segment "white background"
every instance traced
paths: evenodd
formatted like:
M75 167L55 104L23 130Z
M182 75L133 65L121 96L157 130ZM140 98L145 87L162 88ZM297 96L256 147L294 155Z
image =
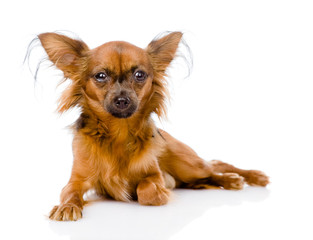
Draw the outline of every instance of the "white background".
M0 118L1 136L0 179L1 188L0 239L168 239L313 239L312 221L313 101L313 10L312 1L265 1L134 1L30 1L1 1L0 6L0 65L1 69ZM137 204L108 201L95 202L84 209L84 218L78 222L68 223L51 222L46 217L52 206L58 203L60 191L69 178L72 163L71 146L71 135L65 128L77 118L79 112L73 111L60 117L55 112L57 96L62 88L55 89L63 74L51 68L41 68L36 85L27 65L22 63L29 43L39 33L66 29L75 33L93 48L107 41L124 40L144 48L159 32L182 30L193 53L194 65L192 74L185 80L184 64L177 61L169 72L172 101L169 109L168 120L157 124L191 146L206 160L218 159L232 163L243 168L253 168L265 171L271 178L271 184L266 188L247 187L242 191L204 191L176 190L172 200L166 207L144 207ZM43 54L38 47L30 57L30 68L34 71Z

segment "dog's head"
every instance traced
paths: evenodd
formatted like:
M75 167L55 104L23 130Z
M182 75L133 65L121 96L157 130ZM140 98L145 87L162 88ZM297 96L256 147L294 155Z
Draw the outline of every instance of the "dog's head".
M166 70L169 65L175 56L180 41L182 37L182 32L172 32L172 33L151 42L145 50L126 42L119 41L109 42L90 50L84 42L62 35L54 33L43 33L38 36L41 43L53 64L63 72L66 79L71 79L72 82L68 89L64 92L60 100L59 111L63 112L74 106L79 106L85 109L90 109L99 116L113 116L116 118L129 118L137 113L142 114L148 114L155 112L160 116L164 113L165 109L164 101L166 96L166 91L164 79Z

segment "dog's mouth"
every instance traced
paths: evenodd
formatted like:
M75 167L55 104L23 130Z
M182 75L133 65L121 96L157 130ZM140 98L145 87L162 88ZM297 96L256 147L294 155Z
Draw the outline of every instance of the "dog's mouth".
M112 109L108 109L108 112L112 114L114 117L119 118L128 118L132 116L136 110L137 109L124 111L119 111Z
M123 97L115 97L112 102L112 103L107 106L107 111L115 117L118 118L128 118L134 114L137 109L137 104L128 97L127 97L121 96Z

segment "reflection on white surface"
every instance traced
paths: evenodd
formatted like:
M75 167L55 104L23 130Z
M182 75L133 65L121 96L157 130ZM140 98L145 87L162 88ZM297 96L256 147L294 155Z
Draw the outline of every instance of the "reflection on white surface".
M269 189L263 188L248 187L241 191L211 190L174 190L173 199L168 205L159 207L142 206L137 203L126 203L109 200L99 201L93 202L85 207L83 213L83 219L76 222L60 222L50 221L50 227L57 235L64 236L70 236L70 240L87 239L165 239L169 239L181 230L187 225L212 209L221 206L233 206L242 204L244 202L253 202L262 201L268 197L270 193Z

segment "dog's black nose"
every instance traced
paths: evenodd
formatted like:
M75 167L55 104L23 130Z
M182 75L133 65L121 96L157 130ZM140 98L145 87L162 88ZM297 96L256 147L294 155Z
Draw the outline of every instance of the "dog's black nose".
M120 109L124 109L128 108L128 107L130 103L130 99L127 97L117 97L114 99L114 103L116 107Z

